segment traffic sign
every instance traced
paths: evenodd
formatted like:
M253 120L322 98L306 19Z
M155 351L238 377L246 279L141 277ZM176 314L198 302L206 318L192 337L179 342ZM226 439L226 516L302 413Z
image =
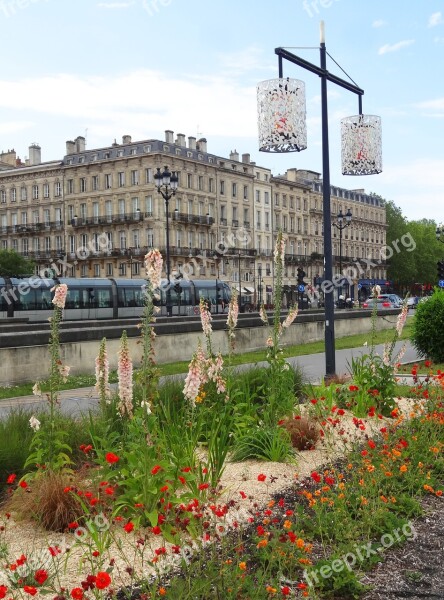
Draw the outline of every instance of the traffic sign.
M362 288L362 284L359 283L357 287L358 287L358 291L359 290Z
M444 279L440 279L438 283L438 285L440 288L444 288Z
M299 285L298 286L298 291L300 292L304 292L305 290L305 285L301 284Z

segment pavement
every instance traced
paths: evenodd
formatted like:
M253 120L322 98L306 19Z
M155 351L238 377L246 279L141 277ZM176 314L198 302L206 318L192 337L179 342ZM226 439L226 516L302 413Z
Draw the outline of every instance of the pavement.
M61 391L59 395L61 408L64 414L78 415L96 409L98 401L98 395L93 386ZM323 378L326 372L325 353L319 353L287 358L287 362L294 366L298 366L302 369L305 381L312 383L319 383ZM46 398L32 395L12 398L0 401L0 418L5 415L12 409L22 408L30 412L34 411L38 412L45 408L47 402ZM341 375L349 373L352 359L358 357L364 353L368 353L369 347L362 347L340 350L336 350L335 354L336 366L336 374ZM410 343L406 341L406 351L401 362L410 363L420 360L418 354ZM253 366L261 366L265 367L269 364L265 361L255 363L249 363L235 367L239 370L249 369ZM184 380L186 373L167 377L161 377L160 383L172 378L180 380ZM397 342L392 356L394 357L405 342ZM375 351L382 356L384 345L375 346ZM116 384L110 386L115 389Z

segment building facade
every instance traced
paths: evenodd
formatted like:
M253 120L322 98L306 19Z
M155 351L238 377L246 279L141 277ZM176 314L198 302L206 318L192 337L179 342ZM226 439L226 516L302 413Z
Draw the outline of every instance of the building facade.
M323 276L323 242L322 181L318 173L290 168L284 175L273 175L270 170L252 163L249 155L232 151L227 159L207 152L207 141L166 130L164 140L133 141L129 135L105 148L87 150L83 136L66 143L66 155L59 161L41 162L41 148L35 143L29 147L29 158L23 163L12 150L0 155L0 248L14 250L35 260L37 273L50 269L58 275L81 277L143 277L143 258L148 249L158 247L166 258L166 217L168 212L170 264L172 273L181 273L192 278L220 279L229 282L253 304L271 302L274 284L273 255L275 236L280 229L287 238L285 261L285 299L294 302L297 267L302 267L307 275L306 280L310 285ZM338 273L340 255L343 268L359 262L359 278L382 279L386 277L386 262L370 263L367 259L378 257L385 242L385 210L378 198L365 194L363 190L348 190L331 186L332 221L340 210L353 212L352 222L339 241L339 231L333 226L333 250L335 269ZM165 166L177 173L179 180L177 192L167 203L157 191L154 175Z

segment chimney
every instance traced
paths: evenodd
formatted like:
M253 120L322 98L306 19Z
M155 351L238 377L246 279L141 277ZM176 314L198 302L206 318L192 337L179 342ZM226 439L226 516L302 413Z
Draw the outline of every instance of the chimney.
M41 164L41 148L38 144L34 143L32 143L29 147L29 164L30 166L37 165Z
M132 140L131 136L129 135L124 135L122 138L122 144L130 144Z
M233 151L230 152L230 160L237 161L239 161L239 154L235 149L233 153Z
M11 166L15 166L16 164L16 153L14 149L10 150L9 151L9 148L7 152L1 152L0 155L0 162L5 163Z
M184 134L178 133L177 136L175 144L178 145L182 147L186 147L185 136Z
M248 164L250 164L250 154L248 153L244 153L246 154L242 154L242 162Z
M66 154L69 155L74 154L76 150L76 143L73 141L66 141Z
M76 145L76 152L84 152L85 150L85 141L86 143L85 137L81 136L78 136L75 141Z
M200 138L197 143L197 148L202 152L206 153L207 151L207 142L206 138Z
M169 143L174 144L174 132L171 130L165 130L165 139L166 143Z
M194 150L196 150L196 138L194 137L188 137L188 145L189 149Z

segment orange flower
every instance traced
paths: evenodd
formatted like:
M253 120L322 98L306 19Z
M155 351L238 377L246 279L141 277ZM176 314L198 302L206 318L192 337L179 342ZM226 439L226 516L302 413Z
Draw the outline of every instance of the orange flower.
M401 470L399 471L403 473L405 472L409 469L408 468L406 465L402 465L399 470Z
M383 501L385 503L389 502L388 501L388 499L383 495L380 496L381 501Z
M296 542L296 546L301 549L304 548L305 544L304 540L303 540L300 538L298 538Z
M283 525L283 528L286 529L291 529L292 525L292 522L290 520L286 520Z
M246 570L247 567L246 562L240 562L239 565L240 570Z
M167 593L166 589L164 587L160 587L159 590L159 595L161 596L165 596Z
M387 477L390 477L394 474L390 471L386 471L385 474Z
M266 539L262 539L264 540L260 540L257 545L257 548L261 548L267 546L268 542Z

